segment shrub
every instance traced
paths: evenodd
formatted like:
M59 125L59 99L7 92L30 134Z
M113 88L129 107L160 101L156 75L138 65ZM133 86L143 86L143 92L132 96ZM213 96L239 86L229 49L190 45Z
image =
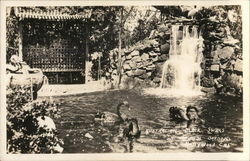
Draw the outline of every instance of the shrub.
M30 87L19 86L7 87L7 153L50 153L61 152L62 148L60 146L63 142L57 136L57 132L55 128L51 128L49 124L43 124L43 125L39 122L38 118L44 119L44 123L46 121L45 118L55 118L59 117L58 105L52 102L47 101L43 100L37 101L31 101Z
M214 81L213 77L209 76L211 77L204 77L204 75L201 79L201 86L204 87L209 88L214 87Z
M231 94L235 94L237 96L242 96L243 92L243 77L240 75L238 75L234 73L231 74L227 73L223 75L222 78L223 85L225 89L225 91L231 93Z

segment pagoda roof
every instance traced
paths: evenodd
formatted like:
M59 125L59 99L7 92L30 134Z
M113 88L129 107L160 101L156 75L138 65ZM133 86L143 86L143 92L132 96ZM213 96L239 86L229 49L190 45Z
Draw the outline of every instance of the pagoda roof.
M86 19L90 17L91 15L91 11L85 13L77 14L72 15L67 13L62 13L57 10L44 11L42 10L25 10L21 7L17 7L16 9L15 7L15 15L21 19L38 19L55 20L64 20L81 19Z

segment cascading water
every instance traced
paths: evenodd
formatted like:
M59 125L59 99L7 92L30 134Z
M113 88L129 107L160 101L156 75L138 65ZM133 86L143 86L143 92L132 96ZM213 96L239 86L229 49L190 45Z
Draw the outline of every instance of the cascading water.
M163 66L163 70L160 87L163 88L169 88L178 93L196 92L200 91L200 79L201 69L200 64L202 60L202 48L203 40L201 36L200 37L197 30L197 26L185 26L173 25L172 27L170 45L169 59L165 62Z

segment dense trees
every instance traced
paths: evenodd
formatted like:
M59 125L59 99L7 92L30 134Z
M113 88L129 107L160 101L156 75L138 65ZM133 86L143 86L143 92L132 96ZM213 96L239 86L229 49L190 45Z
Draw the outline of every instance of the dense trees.
M16 16L15 17L13 8L8 8L9 13L7 13L6 22L6 31L7 29L6 36L6 57L7 63L9 59L10 59L11 55L15 55L18 54L18 27L18 20Z

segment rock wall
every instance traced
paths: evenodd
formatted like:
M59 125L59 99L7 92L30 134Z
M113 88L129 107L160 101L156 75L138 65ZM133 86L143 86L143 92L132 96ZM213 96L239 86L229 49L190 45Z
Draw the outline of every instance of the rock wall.
M123 49L122 60L122 75L120 88L124 88L145 87L158 87L161 81L162 67L164 63L168 58L169 42L162 44L159 43L158 39L147 39L137 43L133 46L127 49ZM110 69L107 75L111 77L111 81L115 84L119 83L118 82L117 66L118 60L117 61L118 55L118 49L115 49L110 52Z
M232 37L232 31L230 31L230 23L214 21L207 21L205 26L201 26L204 40L204 48L203 52L204 56L203 67L203 75L201 79L201 85L205 87L211 87L219 85L220 87L218 92L223 93L228 93L238 95L242 95L243 86L242 82L243 78L243 71L242 64L243 66L242 51L242 40ZM240 30L236 32L241 32Z

